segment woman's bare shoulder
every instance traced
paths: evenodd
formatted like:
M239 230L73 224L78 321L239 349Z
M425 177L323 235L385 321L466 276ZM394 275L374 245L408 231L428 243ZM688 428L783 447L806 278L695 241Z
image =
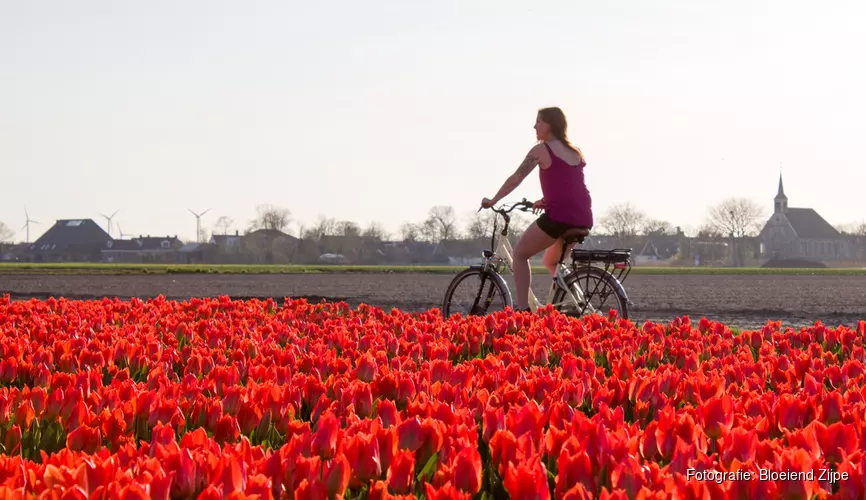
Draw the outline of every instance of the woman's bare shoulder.
M577 165L582 162L582 158L580 154L566 146L560 141L556 140L549 143L552 150L555 155L565 162L571 165Z

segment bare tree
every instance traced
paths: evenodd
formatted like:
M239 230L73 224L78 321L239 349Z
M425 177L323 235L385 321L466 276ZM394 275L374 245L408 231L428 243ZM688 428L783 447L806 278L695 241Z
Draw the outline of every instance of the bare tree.
M256 208L257 216L250 224L252 230L265 229L269 230L284 231L292 221L290 211L287 209L266 204L260 205Z
M308 239L317 240L323 236L337 234L337 223L335 219L321 215L320 215L316 222L309 228L304 230L301 234L301 238Z
M215 230L219 232L219 234L226 235L231 228L234 222L230 217L226 216L220 216L216 222L214 226Z
M11 241L11 239L14 235L14 232L4 223L0 220L0 242L4 242Z
M341 236L352 237L360 237L361 233L361 229L358 224L352 221L339 221L336 225L336 234Z
M725 236L743 237L749 235L753 235L761 229L761 219L764 212L761 206L752 200L745 198L732 197L722 201L710 208L706 224Z
M453 239L456 235L457 231L456 217L453 207L449 206L435 206L430 209L425 225L429 224L433 229L432 239L445 240Z
M418 225L414 223L408 222L404 222L400 227L399 234L400 232L400 236L404 242L411 241L417 241L420 236L420 229Z
M646 219L642 225L642 233L645 235L661 236L673 234L675 231L672 225L666 221L655 219Z
M629 203L613 205L603 216L600 220L598 225L612 236L615 236L624 242L636 236L642 227L647 217L644 213Z
M206 228L201 226L197 241L201 242L206 243L210 241L210 237Z
M439 234L439 229L436 221L432 218L428 218L422 223L418 227L420 236L422 240L428 242L433 243L437 241L437 237Z
M494 219L496 214L489 211L479 212L473 210L469 217L469 222L466 227L466 236L470 239L477 239L489 237L493 228Z
M698 228L695 236L699 238L720 238L725 236L716 228L706 223L704 223Z
M388 240L390 236L379 223L374 221L363 230L362 236L376 239L380 241Z

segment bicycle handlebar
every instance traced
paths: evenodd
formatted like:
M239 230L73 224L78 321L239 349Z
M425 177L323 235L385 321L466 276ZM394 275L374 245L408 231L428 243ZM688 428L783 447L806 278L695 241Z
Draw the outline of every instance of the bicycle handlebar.
M531 210L534 202L528 201L525 197L521 201L511 204L509 208L505 209L503 205L498 208L492 207L487 207L494 212L502 215L506 217L511 212L516 209L526 212ZM481 207L478 212L485 208Z

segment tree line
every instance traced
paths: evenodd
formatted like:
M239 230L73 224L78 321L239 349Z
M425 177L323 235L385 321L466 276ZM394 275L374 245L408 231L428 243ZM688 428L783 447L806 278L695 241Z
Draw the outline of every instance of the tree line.
M470 211L460 217L452 206L435 206L429 209L427 217L420 221L403 221L395 234L385 230L379 222L373 222L364 227L354 221L322 216L310 224L294 220L289 208L263 203L256 208L256 216L245 225L244 232L266 229L290 234L294 233L292 226L297 224L297 237L318 240L321 236L349 236L368 237L384 241L391 240L436 242L444 240L486 238L492 234L495 213L488 211ZM769 215L761 205L748 198L733 197L721 201L709 208L701 225L697 229L677 227L669 221L654 218L628 202L613 205L597 217L593 233L614 236L625 242L637 236L674 235L678 229L689 237L734 237L757 236ZM225 215L218 218L210 230L203 227L199 237L200 241L208 241L211 234L228 234L241 230L234 219ZM533 215L514 211L512 215L510 231L515 241L534 219ZM844 234L866 235L866 220L861 222L835 226ZM0 220L0 241L10 241L15 233Z
M639 236L674 235L678 230L688 237L732 237L739 238L758 235L770 214L758 203L748 198L732 197L723 200L709 207L701 225L696 228L683 228L668 221L655 218L628 202L613 205L597 217L593 233L614 236L624 241ZM440 206L430 208L426 218L420 221L404 221L395 233L388 232L377 221L363 227L353 221L321 216L313 223L298 223L297 236L303 239L317 239L323 236L358 236L386 240L437 242L442 240L487 238L492 234L495 213L472 210L462 215L458 214L452 206ZM266 228L288 233L294 221L288 209L271 205L260 205L257 209L257 215L248 225L248 231ZM534 219L533 215L515 211L512 215L510 230L513 237L518 238ZM858 223L836 226L841 233L866 235L866 220ZM213 232L219 234L228 233L234 222L228 217L219 217Z

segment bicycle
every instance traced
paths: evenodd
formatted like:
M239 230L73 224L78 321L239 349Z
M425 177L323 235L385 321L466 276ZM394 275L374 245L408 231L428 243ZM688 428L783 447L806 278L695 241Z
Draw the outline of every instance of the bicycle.
M632 305L622 284L631 270L630 260L632 249L618 248L610 250L598 250L572 249L571 255L572 261L570 270L564 263L568 246L574 243L582 244L589 233L587 229L577 228L565 232L561 255L557 263L557 271L552 281L548 295L547 304L552 305L555 310L570 316L582 316L586 313L595 314L610 296L619 308L619 317L628 320L628 307ZM485 315L497 293L504 301L503 307L513 307L511 293L502 275L506 270L511 271L513 263L513 249L507 237L511 218L509 214L516 209L526 212L531 210L533 204L525 199L506 208L490 208L494 213L503 217L505 224L500 234L499 243L495 246L496 232L496 220L495 216L491 241L491 249L482 251L483 259L481 265L472 265L455 276L445 293L442 309L443 317L449 317L452 313L452 303L456 290L460 283L474 276L480 278L481 283L468 315ZM529 307L534 312L543 306L530 288L529 297ZM491 285L485 300L479 304L485 285L489 281ZM591 300L597 293L603 302L598 306L592 305ZM597 284L588 294L590 280ZM586 286L581 287L580 280L585 280ZM603 268L594 264L605 264Z

